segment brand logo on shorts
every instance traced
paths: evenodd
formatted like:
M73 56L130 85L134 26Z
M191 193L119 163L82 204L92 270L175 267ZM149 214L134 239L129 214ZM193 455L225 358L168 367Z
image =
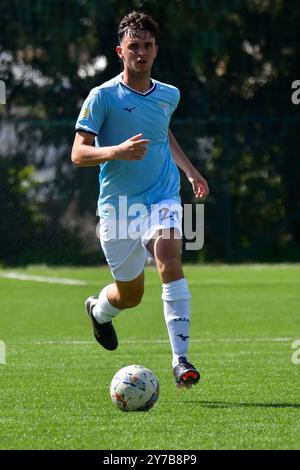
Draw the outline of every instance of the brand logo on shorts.
M161 224L164 220L169 219L173 222L175 218L177 222L178 220L179 222L179 214L177 210L171 210L167 207L166 207L159 210L159 221Z

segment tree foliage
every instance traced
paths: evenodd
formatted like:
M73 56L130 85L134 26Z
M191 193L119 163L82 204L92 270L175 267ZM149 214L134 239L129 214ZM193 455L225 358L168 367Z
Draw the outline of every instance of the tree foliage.
M230 261L249 259L300 259L300 161L298 157L299 141L299 108L291 103L291 85L293 80L300 79L298 26L300 22L300 3L281 0L251 0L226 2L222 0L144 0L26 0L2 0L0 7L2 26L0 33L0 78L7 83L7 106L1 107L0 122L4 126L7 121L14 123L15 151L1 150L2 179L7 182L11 173L22 175L22 168L34 168L37 175L47 168L53 174L50 179L33 178L37 198L29 203L18 184L14 189L6 185L1 197L0 216L5 216L1 230L0 259L5 259L8 239L2 237L9 224L8 214L12 203L24 211L23 229L34 239L34 232L51 227L52 237L47 241L54 249L58 235L67 237L70 248L74 239L86 257L86 233L80 233L80 220L88 215L93 226L97 191L96 169L78 170L72 168L69 158L74 123L83 100L91 88L119 73L120 66L115 53L117 24L123 15L136 8L153 15L160 23L159 55L152 73L157 79L174 84L181 89L181 102L172 124L179 142L197 167L209 179L211 194L206 203L206 244L200 257ZM183 202L191 201L191 190L183 176ZM75 219L76 233L65 229ZM64 235L60 232L66 213L72 218L63 224ZM197 253L186 253L187 258L197 259ZM28 185L26 190L30 196L32 188ZM1 139L7 139L2 131Z

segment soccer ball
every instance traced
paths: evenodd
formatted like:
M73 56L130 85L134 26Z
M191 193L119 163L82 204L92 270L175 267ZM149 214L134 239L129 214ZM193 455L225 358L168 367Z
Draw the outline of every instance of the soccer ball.
M154 406L159 396L159 383L157 378L151 370L141 365L130 365L121 369L116 373L111 382L110 391L111 398L114 404L122 411L147 411Z

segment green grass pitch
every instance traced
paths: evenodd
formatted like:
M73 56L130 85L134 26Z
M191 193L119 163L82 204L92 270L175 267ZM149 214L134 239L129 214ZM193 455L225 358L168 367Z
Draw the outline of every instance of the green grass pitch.
M84 309L85 298L98 292L99 288L112 281L108 269L52 269L45 267L31 267L17 272L32 275L74 279L86 281L81 285L69 285L5 278L9 270L0 269L0 294L1 298L0 337L6 348L6 364L0 364L0 449L146 449L151 450L198 449L300 449L300 365L292 364L292 343L300 337L300 265L254 266L186 266L185 270L192 294L192 309L190 359L201 371L202 381L191 390L177 390L173 383L170 348L162 312L161 289L157 273L151 268L146 269L146 288L142 304L134 309L125 311L115 321L120 344L115 352L106 351L97 344L92 335L90 322ZM160 397L154 408L146 413L122 413L112 404L109 394L110 382L117 369L133 363L141 363L153 370L159 379L161 387Z

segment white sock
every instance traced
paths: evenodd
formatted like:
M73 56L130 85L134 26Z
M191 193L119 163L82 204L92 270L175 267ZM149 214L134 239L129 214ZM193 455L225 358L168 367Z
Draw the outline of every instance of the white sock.
M173 368L178 362L178 357L184 357L188 360L187 356L188 352L190 331L190 298L191 298L188 284L185 278L168 283L162 285L162 296L164 308L164 315L167 327L173 355L172 364Z
M110 284L102 289L96 302L93 308L92 313L98 323L102 324L110 321L121 312L121 310L111 305L107 297L107 292L110 286L115 284Z

